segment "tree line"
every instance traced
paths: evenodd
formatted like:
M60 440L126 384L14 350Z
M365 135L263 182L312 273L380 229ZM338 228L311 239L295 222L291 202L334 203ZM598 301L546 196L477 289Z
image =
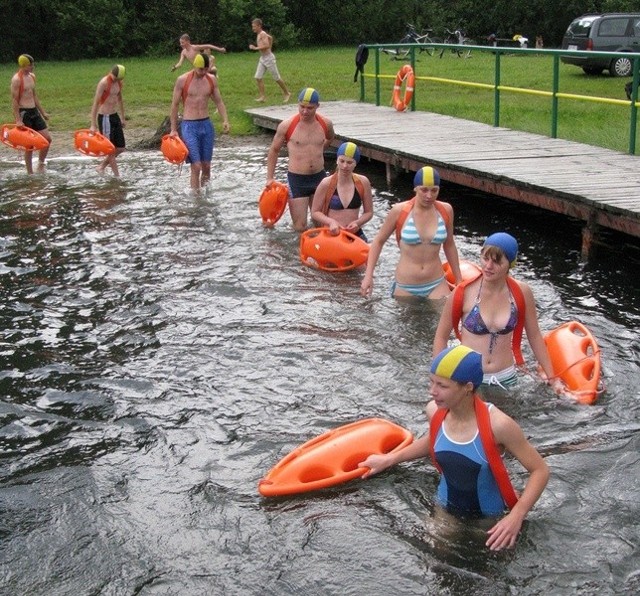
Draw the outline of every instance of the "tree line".
M321 0L310 3L297 0L213 0L44 0L0 0L3 16L0 25L0 62L11 62L21 53L29 53L39 60L71 60L93 58L118 58L132 56L163 56L178 51L178 36L187 31L195 43L211 43L224 46L230 51L245 51L254 38L250 25L252 18L260 17L274 37L276 49L328 45L396 42L403 36L407 23L412 23L420 30L429 28L442 37L445 28L459 28L480 42L492 34L505 39L520 34L532 40L541 34L546 47L559 47L564 31L572 19L586 13L639 11L639 0L458 0L454 2L443 0Z

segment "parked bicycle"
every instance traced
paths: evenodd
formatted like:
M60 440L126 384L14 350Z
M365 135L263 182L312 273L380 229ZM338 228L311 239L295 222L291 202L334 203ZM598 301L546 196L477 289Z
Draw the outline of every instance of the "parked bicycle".
M471 54L471 49L463 47L477 45L475 40L466 37L464 31L458 29L452 31L445 29L447 35L443 43L448 44L455 44L461 47L449 48L451 52L456 54L460 57L469 58ZM440 53L440 59L448 49L443 47Z
M432 29L426 29L424 33L418 33L415 26L409 23L405 26L407 27L404 37L397 43L402 44L420 44L419 52L426 52L429 56L433 56L435 48L424 44L439 43L443 42L435 38L431 38ZM410 54L410 48L404 47L399 47L394 49L391 48L383 49L384 52L390 54L396 59L404 59Z

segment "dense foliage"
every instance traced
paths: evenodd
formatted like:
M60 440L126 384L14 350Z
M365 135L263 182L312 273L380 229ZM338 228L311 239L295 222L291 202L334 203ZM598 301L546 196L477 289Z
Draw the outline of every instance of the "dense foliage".
M532 40L538 35L543 35L546 47L558 47L565 28L573 18L585 13L640 10L640 2L635 0L460 0L453 2L442 0L318 0L313 4L292 0L261 0L258 6L253 0L211 0L204 2L193 0L37 0L0 0L4 16L0 23L0 62L12 61L24 51L41 60L71 60L83 58L166 55L178 51L178 36L187 31L195 42L223 45L232 51L246 50L253 37L250 26L251 19L258 16L269 26L278 48L317 45L395 42L402 37L407 21L422 29L430 26L439 35L447 28L463 28L469 36L481 41L491 34L508 38L520 33Z

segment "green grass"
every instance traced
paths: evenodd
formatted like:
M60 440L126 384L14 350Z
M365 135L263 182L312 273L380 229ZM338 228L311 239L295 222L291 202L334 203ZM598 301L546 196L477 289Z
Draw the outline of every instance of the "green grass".
M70 62L37 62L38 92L41 102L51 117L49 124L53 131L70 131L88 126L90 110L96 83L114 65L112 59ZM361 85L353 83L355 48L332 48L276 51L280 72L295 97L301 87L312 86L319 90L322 100L359 100ZM157 128L169 111L174 80L180 72L170 73L170 67L177 59L177 54L163 58L136 58L121 60L127 67L124 95L128 127ZM628 151L630 107L560 99L558 137L624 151ZM247 135L257 132L244 110L255 106L256 87L253 77L257 61L256 53L216 54L220 77L220 87L229 115L233 135ZM416 85L416 108L491 124L494 120L494 91L419 80ZM417 76L431 76L490 84L494 82L494 54L475 51L469 59L461 59L450 53L441 58L421 54L415 68ZM546 135L551 132L551 98L504 92L501 96L500 126ZM550 91L552 87L552 61L551 56L528 54L503 56L501 64L501 85ZM579 68L568 65L560 65L560 92L626 100L623 87L627 80L606 76L585 76ZM381 81L381 104L389 105L395 74L403 63L381 53L380 58L381 73L390 76ZM0 123L13 121L8 88L10 78L18 68L12 64L0 65L0 79L6 82L6 95L0 106ZM267 74L265 81L269 103L281 103L281 91ZM374 79L366 77L366 102L375 103ZM367 75L374 72L374 54L372 50L366 69Z

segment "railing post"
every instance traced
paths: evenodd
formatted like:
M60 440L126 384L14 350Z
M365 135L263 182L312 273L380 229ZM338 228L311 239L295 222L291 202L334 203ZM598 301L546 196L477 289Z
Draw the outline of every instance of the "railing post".
M415 51L415 47L413 44L410 51L410 57L411 67L414 73L414 76L416 76L416 64ZM416 95L417 85L417 81L414 80L414 91L411 100L411 111L415 111Z
M379 47L376 47L375 62L375 96L376 106L380 106L380 77L379 79L380 71L380 54Z
M496 45L495 54L495 61L494 84L494 127L500 127L500 92L499 88L501 79L501 54Z
M558 99L557 95L559 88L559 68L560 58L558 54L554 54L553 59L553 68L552 91L552 101L551 124L551 138L557 138L558 114Z
M630 124L629 154L635 155L637 121L637 109L636 104L638 96L639 72L640 64L640 60L634 57L633 64L633 75L631 103Z

